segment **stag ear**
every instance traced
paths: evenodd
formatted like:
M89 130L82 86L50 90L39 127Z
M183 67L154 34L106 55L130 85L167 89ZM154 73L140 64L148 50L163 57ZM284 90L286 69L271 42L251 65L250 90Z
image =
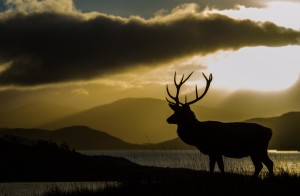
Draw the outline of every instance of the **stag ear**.
M184 104L182 107L186 109L190 109L190 106L188 104Z
M175 111L177 107L175 106L177 105L171 104L169 102L169 107L174 111Z

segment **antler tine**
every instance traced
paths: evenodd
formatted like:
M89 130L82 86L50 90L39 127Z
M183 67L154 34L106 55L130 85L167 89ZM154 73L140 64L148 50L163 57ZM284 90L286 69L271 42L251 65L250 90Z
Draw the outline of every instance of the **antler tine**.
M175 104L175 103L171 101L166 97L167 102L169 102L171 104Z
M172 96L170 92L169 93L168 85L167 83L166 88L167 92L170 97L174 100L176 101L176 97Z
M198 91L197 86L196 84L196 90L195 88L196 94L196 99L190 102L186 103L187 105L191 105L191 104L195 103L201 99L205 96L210 86L210 84L213 78L211 73L209 76L209 77L208 79L204 73L202 73L206 81L206 86L204 91L201 96L198 95Z
M176 72L175 70L174 77L174 82L176 89L176 96L172 96L168 88L168 85L166 85L166 89L169 96L171 98L175 101L175 103L166 98L169 103L177 105L182 105L184 104L179 101L179 94L181 86L188 80L193 73L193 72L189 74L187 78L184 78L184 74L182 77L179 83L176 82Z
M184 78L184 73L183 75L179 83L180 84L177 84L176 79L176 72L175 70L174 80L175 86L180 88L182 85L183 84L188 80L193 73L194 71L189 74L187 78Z
M194 72L194 71L190 73L186 79L185 78L183 82L182 83L182 84L186 82ZM184 76L184 75L183 74L183 76Z
M176 77L176 72L175 70L174 77L174 82L175 86L177 86Z

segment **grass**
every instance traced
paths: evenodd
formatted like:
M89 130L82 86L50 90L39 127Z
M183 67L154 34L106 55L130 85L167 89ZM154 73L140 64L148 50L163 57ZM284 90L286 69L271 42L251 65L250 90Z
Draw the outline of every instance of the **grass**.
M141 195L145 196L152 195L156 196L169 194L176 195L243 195L247 196L260 195L294 195L299 194L300 176L294 175L284 172L280 173L273 177L261 176L257 178L247 175L229 173L224 175L217 173L211 175L207 172L172 169L169 173L169 176L163 175L161 177L157 176L154 178L145 177L145 180L131 181L121 182L117 185L108 185L105 187L101 187L97 189L77 189L69 191L56 188L46 193L45 196L54 196L58 195L62 196L91 195Z
M246 168L248 159L230 161L230 159L225 160L226 166L229 172L222 176L218 171L212 175L206 170L200 170L196 167L192 168L183 160L190 159L195 162L203 168L207 163L206 157L201 157L197 154L187 154L188 157L181 157L186 154L183 154L173 157L174 159L171 163L176 163L176 165L170 165L170 159L166 154L162 153L157 157L150 159L156 161L151 165L157 165L154 167L150 167L135 174L127 173L131 178L121 181L116 185L109 185L100 187L95 189L82 188L71 190L66 190L55 188L44 195L47 196L62 195L60 196L83 195L140 195L144 196L153 195L157 196L169 194L170 195L241 195L245 196L262 195L299 195L300 175L294 172L282 162L277 161L275 156L275 176L270 178L267 174L266 168L263 169L258 178L255 178L250 175L254 172L254 168ZM161 165L168 165L171 167L158 167ZM144 158L145 162L149 158ZM253 172L248 172L253 169ZM278 160L283 159L279 157Z

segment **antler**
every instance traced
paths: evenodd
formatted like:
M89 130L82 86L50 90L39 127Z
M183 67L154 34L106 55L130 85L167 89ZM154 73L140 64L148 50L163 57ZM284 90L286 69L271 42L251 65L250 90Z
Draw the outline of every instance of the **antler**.
M193 73L193 72L189 74L187 78L184 79L184 74L181 79L181 80L178 85L176 81L176 72L175 70L174 78L174 82L176 89L176 96L172 96L170 92L169 93L168 85L166 85L166 89L168 94L170 97L171 98L175 101L175 103L171 101L166 97L166 100L170 103L174 105L185 105L179 101L179 94L181 86L188 80Z
M206 94L209 88L210 84L213 78L211 73L209 76L209 77L208 79L204 73L202 73L204 77L206 80L206 86L204 91L201 96L198 96L197 84L195 88L196 94L196 99L192 101L188 102L187 103L187 98L185 99L186 101L185 105L186 103L186 105L190 105L197 102L198 101L203 98Z

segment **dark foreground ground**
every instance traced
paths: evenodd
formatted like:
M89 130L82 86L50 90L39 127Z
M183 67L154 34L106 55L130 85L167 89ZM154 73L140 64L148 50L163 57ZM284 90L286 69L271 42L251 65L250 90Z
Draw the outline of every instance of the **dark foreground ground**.
M49 196L58 195L156 195L250 195L300 195L300 177L283 172L273 177L264 177L254 178L251 176L235 174L230 174L222 175L218 173L211 175L207 172L185 169L163 168L141 166L122 158L103 156L89 156L83 155L71 150L65 145L58 146L54 143L45 141L29 141L14 137L8 136L0 138L0 165L1 171L0 178L0 182L47 182L51 181L55 182L94 181L116 181L120 184L116 186L108 186L105 188L94 190L76 189L70 192L56 188L45 194Z
M150 180L147 176L143 179L121 182L119 186L113 186L102 189L94 190L75 190L71 192L67 192L59 189L54 189L44 195L48 196L61 195L69 196L70 195L139 195L143 196L154 195L180 195L184 196L193 195L224 195L228 196L235 195L245 196L272 195L299 195L300 187L300 178L295 176L291 176L284 174L270 178L263 178L253 179L252 177L248 176L229 174L222 176L218 174L212 176L205 172L187 172L175 169L174 169L167 175L169 176L164 175L160 177L157 173L153 175L157 175L155 180Z

